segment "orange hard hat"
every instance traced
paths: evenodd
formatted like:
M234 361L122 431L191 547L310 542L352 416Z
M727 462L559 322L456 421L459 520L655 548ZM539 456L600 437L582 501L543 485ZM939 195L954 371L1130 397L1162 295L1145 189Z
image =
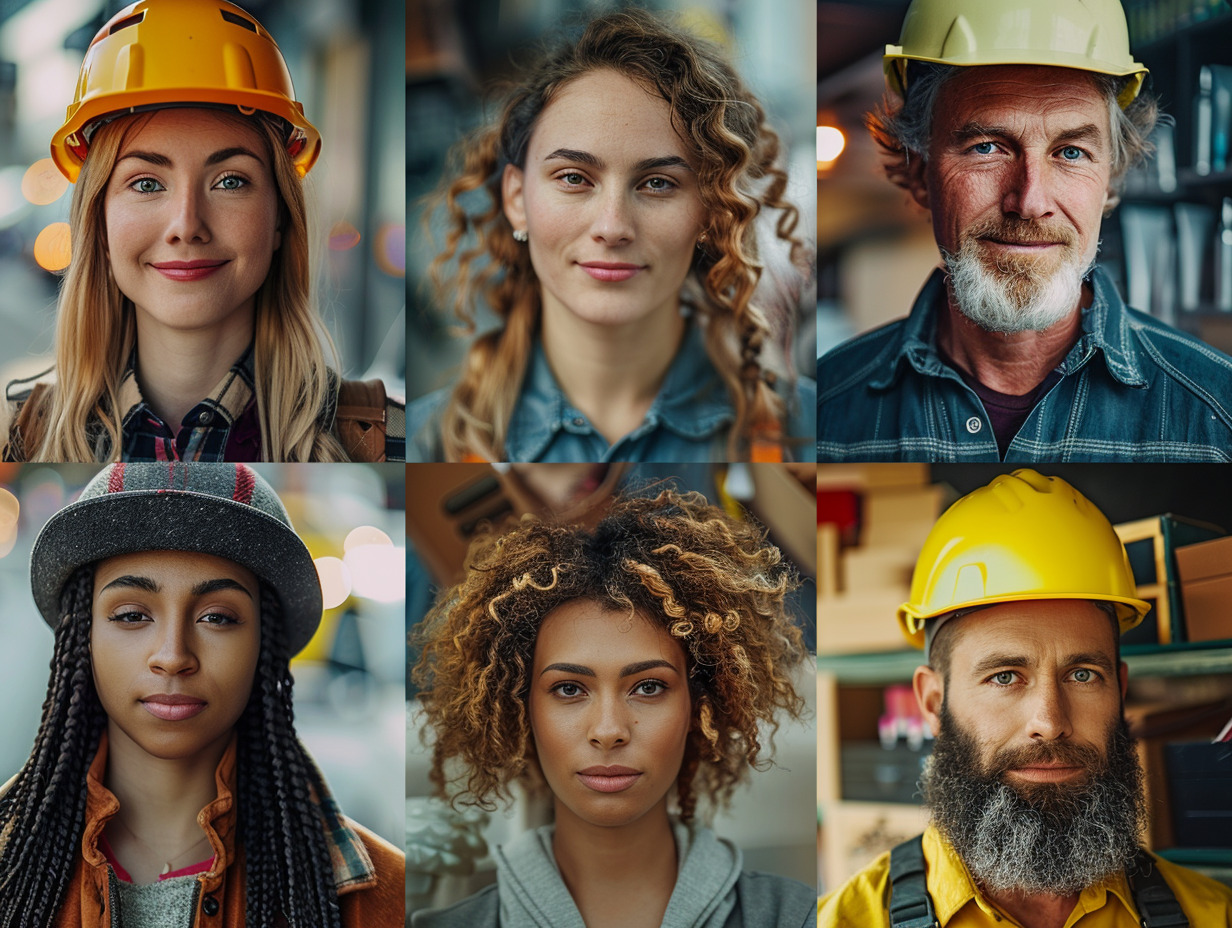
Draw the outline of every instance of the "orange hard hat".
M68 108L64 125L54 134L50 149L58 169L74 183L87 153L91 132L107 120L127 113L185 105L232 107L247 115L259 110L279 117L288 127L286 146L300 177L309 171L320 153L320 136L295 99L291 78L280 50L268 32L244 9L225 0L140 0L119 11L93 38L83 61L72 104Z

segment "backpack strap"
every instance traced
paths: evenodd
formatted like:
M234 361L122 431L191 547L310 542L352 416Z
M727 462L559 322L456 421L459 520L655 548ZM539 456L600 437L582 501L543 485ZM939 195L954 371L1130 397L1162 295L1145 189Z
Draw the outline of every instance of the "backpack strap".
M1151 855L1144 849L1139 847L1132 865L1127 874L1133 897L1143 928L1188 928L1189 922L1173 892L1159 871Z
M343 380L340 385L334 421L334 430L341 444L351 460L365 462L382 462L386 460L387 412L387 401L383 381L374 379L366 381Z
M927 870L923 852L922 834L900 844L892 849L890 857L890 887L889 912L891 928L940 928L926 882Z
M43 438L44 420L40 414L43 397L50 385L42 382L33 384L29 394L24 398L15 400L19 408L10 426L8 447L5 457L11 461L28 461L30 449L37 448Z

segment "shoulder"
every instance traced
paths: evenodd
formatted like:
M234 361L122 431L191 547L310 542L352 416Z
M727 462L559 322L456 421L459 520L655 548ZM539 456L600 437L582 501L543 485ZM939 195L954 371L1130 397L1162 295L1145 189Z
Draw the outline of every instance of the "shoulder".
M1192 925L1210 925L1214 928L1224 924L1232 924L1232 888L1186 867L1176 864L1152 854L1160 873L1177 898Z
M741 913L740 928L803 928L816 925L816 890L803 883L783 876L752 871L742 871L735 885Z
M786 408L785 432L793 461L812 461L815 453L815 428L817 385L811 378L800 376L795 380L793 395L784 397ZM791 438L799 441L790 442Z
M1164 366L1183 365L1195 376L1219 375L1228 381L1232 381L1232 358L1198 338L1171 326L1143 312L1127 307L1123 310L1128 327L1141 347L1145 349L1150 359Z
M863 385L878 372L885 370L900 350L906 319L899 319L844 342L820 357L817 362L817 381L818 403L825 403L851 387Z
M469 897L447 908L411 913L411 925L415 928L496 928L499 920L499 898L497 884L492 884Z
M339 901L344 925L348 928L360 928L364 926L377 926L381 928L400 928L405 918L405 858L403 852L391 843L348 818L345 823L359 838L371 865L372 876L354 886L339 886Z
M862 928L875 928L887 924L885 900L889 869L889 851L881 855L837 889L822 897L818 904L818 918L819 928L840 928L851 925L858 925Z
M452 387L445 387L419 397L407 404L405 412L407 443L407 461L412 462L426 462L443 460L443 451L440 439L440 418L452 392Z

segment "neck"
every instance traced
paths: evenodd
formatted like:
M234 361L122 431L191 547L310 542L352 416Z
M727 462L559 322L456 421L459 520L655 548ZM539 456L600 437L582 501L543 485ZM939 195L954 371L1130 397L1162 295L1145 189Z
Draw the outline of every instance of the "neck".
M143 397L155 413L175 431L188 412L211 392L248 346L254 336L250 317L244 325L188 331L166 328L144 320L139 312L137 320L137 373Z
M557 801L553 850L560 873L588 928L608 924L646 924L659 925L675 885L678 869L677 850L665 801L636 821L625 825L606 827L582 821Z
M1063 928L1078 901L1078 894L1060 896L1048 894L1032 894L1009 892L995 894L985 891L984 895L1023 928Z
M584 414L609 443L613 443L641 424L664 380L684 336L686 324L678 311L654 313L638 321L616 325L604 325L585 321L563 309L550 310L545 300L541 329L543 346L549 364L558 382L572 404Z
M1081 335L1081 307L1089 304L1091 297L1089 289L1084 285L1082 300L1071 315L1047 329L1006 334L990 332L980 327L960 312L951 294L945 311L939 315L937 335L939 346L962 370L985 386L1000 393L1021 396L1035 389L1061 361Z

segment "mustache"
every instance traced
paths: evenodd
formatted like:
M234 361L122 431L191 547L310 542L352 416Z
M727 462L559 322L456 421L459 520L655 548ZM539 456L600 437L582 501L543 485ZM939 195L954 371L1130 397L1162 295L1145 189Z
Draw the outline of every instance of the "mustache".
M1041 765L1055 765L1081 768L1096 774L1103 773L1108 767L1107 759L1094 745L1056 742L1049 742L1002 749L994 753L983 773L987 779L997 779L1010 770L1025 767Z
M965 229L962 235L962 243L975 242L981 239L991 239L997 241L1024 244L1045 243L1060 244L1071 249L1075 243L1075 234L1072 228L1061 222L1049 221L1026 220L1012 216L992 216Z

